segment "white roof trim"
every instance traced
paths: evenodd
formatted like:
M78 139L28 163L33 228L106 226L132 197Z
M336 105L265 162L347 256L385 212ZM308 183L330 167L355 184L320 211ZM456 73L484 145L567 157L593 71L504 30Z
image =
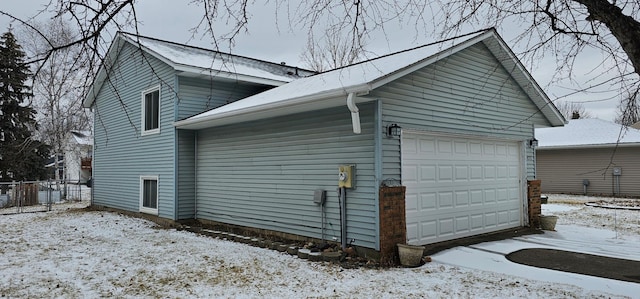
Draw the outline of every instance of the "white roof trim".
M124 44L124 42L121 37L121 34L118 34L113 42L110 46L104 59L102 64L99 69L94 81L91 85L83 102L83 107L87 108L91 108L100 90L106 81L108 77L108 71L110 71L117 56L117 55Z
M449 56L483 41L532 100L553 126L562 126L565 122L564 118L555 107L550 100L499 36L495 30L487 30L442 51L438 51L436 44L410 49L312 76L296 80L281 86L241 100L207 111L184 120L175 122L174 126L183 129L201 129L222 124L228 124L293 113L289 106L293 105L297 106L296 112L310 111L318 107L315 102L321 100L339 96L346 96L349 92L365 93ZM276 113L266 113L261 109L280 110ZM301 108L306 102L308 104L307 111ZM508 59L499 59L504 55Z
M640 143L617 143L595 144L573 145L550 146L538 147L535 149L538 151L553 150L576 149L602 148L617 148L636 147L640 147Z
M174 43L141 36L135 36L130 34L119 32L110 46L106 56L83 103L84 107L88 108L92 106L96 96L108 78L108 74L123 46L128 43L166 64L182 75L189 76L203 76L240 81L272 86L280 86L301 76L313 74L313 72L293 66L282 66L271 62L184 45ZM213 62L218 56L207 56L211 53L218 55L223 65L228 64L230 70L225 70ZM167 57L153 49L166 52ZM204 65L211 64L211 67L204 67L196 63ZM237 67L243 71L234 72ZM188 65L192 61L196 65Z
M568 122L527 70L501 37L493 29L492 34L496 39L490 40L485 40L484 42L494 54L498 51L508 56L509 59L501 59L497 56L498 59L509 73L531 98L539 109L550 122L554 126L562 126ZM492 47L491 43L495 41L498 43L499 47ZM524 75L523 79L519 78L519 75ZM512 73L517 69L518 73ZM532 87L532 91L528 89Z
M353 87L348 90L343 89L339 89L297 98L287 99L286 101L266 103L261 105L252 106L245 109L227 111L212 115L204 115L200 117L192 117L180 121L174 122L174 126L183 129L197 130L211 127L237 123L239 118L243 122L262 119L272 117L288 115L295 113L334 107L345 105L345 98L347 94L352 93L360 94L367 93L370 88L369 84L356 87ZM361 103L373 100L366 98L356 98L356 103Z
M287 81L276 80L245 75L232 73L230 72L219 70L215 70L190 66L169 62L168 64L176 70L176 71L191 74L219 78L223 78L247 82L262 84L266 85L279 86L288 83Z

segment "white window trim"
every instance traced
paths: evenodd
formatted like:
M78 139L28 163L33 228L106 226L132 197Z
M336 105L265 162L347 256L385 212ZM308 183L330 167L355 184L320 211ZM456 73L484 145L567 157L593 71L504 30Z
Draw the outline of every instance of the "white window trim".
M162 96L161 91L161 87L162 86L158 85L145 90L141 94L141 136L156 134L160 134L161 122L160 120L161 116L161 102ZM145 99L145 95L154 91L158 91L158 128L150 130L145 130L145 124L146 116L145 112L146 110Z
M158 208L153 209L151 208L145 207L143 206L144 196L143 198L144 192L144 181L147 180L154 180L157 182L156 186L158 190L156 192L157 196L158 196L156 204L156 206L159 206L159 176L157 175L142 175L140 176L139 199L139 211L142 213L157 215L158 215Z

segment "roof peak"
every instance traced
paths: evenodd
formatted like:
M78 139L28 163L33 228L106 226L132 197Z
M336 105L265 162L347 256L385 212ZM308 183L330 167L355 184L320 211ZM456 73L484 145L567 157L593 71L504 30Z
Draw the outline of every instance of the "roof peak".
M354 63L340 67L321 72L319 73L324 73L342 69L361 64L366 63L373 62L380 59L391 56L412 51L417 50L436 45L445 43L450 41L454 41L459 39L463 39L474 35L478 36L488 32L497 33L494 27L487 28L444 39L410 48L397 51L385 54L375 57Z
M165 40L153 37L128 32L124 31L118 31L118 34L129 38L135 42L140 42L136 39L146 39L157 42L169 44L176 46L200 50L228 56L231 57L236 57L238 58L252 60L257 62L270 64L276 66L293 68L297 68L298 70L307 72L316 73L310 70L293 65L288 65L284 64L257 58L241 55L236 54L229 52L222 51L203 47L190 45L173 41Z

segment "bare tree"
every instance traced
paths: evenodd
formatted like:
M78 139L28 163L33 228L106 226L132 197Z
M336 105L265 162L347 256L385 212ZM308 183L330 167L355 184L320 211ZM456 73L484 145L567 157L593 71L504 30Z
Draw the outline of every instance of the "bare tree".
M136 28L137 20L135 13L134 0L82 0L78 1L51 0L40 10L35 12L33 17L26 19L17 18L9 13L0 9L0 14L8 17L22 26L44 44L40 49L28 62L34 65L34 76L38 74L48 61L53 59L54 54L69 48L78 48L74 52L77 60L83 61L85 67L90 76L86 76L82 85L85 89L91 84L99 66L103 62L106 51L113 35L112 29L120 30L128 28ZM70 26L76 29L77 33L67 40L59 41L51 38L47 32L41 29L34 17L48 13L54 15L53 19L62 20L68 20Z
M44 37L27 30L24 34L24 40L28 41L25 47L30 56L49 55L48 59L41 64L36 66L38 70L33 82L34 106L38 113L37 117L40 125L38 131L39 139L50 145L54 157L55 167L59 167L59 157L67 151L71 150L69 142L72 130L90 130L90 115L82 108L83 92L83 86L88 75L86 68L86 56L82 55L80 46L76 45L62 48L47 55L51 45L56 46L69 44L77 38L77 34L69 24L59 19L54 19L48 23L31 25L46 37ZM55 175L56 181L63 179L56 168Z
M621 102L618 106L618 114L614 121L619 124L626 126L630 126L640 121L640 105L638 97L640 90L636 90L635 92L631 93L621 101Z
M575 79L574 67L581 59L580 54L587 50L599 51L603 58L593 79L585 89L607 83L614 89L624 92L637 89L639 85L640 57L640 1L576 0L516 0L512 1L494 0L442 0L432 1L398 0L384 1L304 0L298 1L274 0L276 21L280 15L285 14L291 28L306 28L310 37L313 32L329 32L338 27L353 49L362 49L373 33L382 32L392 23L409 27L417 35L429 32L443 36L451 36L478 28L495 27L521 30L515 41L523 51L519 55L532 63L547 55L553 55L557 63L556 78ZM95 73L95 67L102 57L112 36L110 29L136 29L137 21L134 0L80 0L74 1L52 0L45 9L54 12L56 17L70 19L80 32L77 38L64 44L52 43L48 38L49 50L34 60L42 66L56 51L73 46L79 46L84 55L91 55L90 73ZM212 37L216 47L222 42L228 42L231 47L238 35L247 31L253 9L265 9L254 1L242 0L193 0L191 3L202 6L202 18L192 32ZM618 75L613 80L596 74L614 72ZM16 20L35 30L28 20ZM227 24L220 32L220 23ZM9 15L1 9L0 14Z
M592 116L586 109L582 103L574 102L563 101L556 103L556 106L565 118L566 119L577 119L592 118Z
M338 29L331 32L325 32L321 39L315 39L313 34L309 35L307 41L307 45L301 56L302 61L313 71L321 72L349 65L359 61L362 57L365 51L362 45L356 45L349 43L353 40L346 39L340 33Z

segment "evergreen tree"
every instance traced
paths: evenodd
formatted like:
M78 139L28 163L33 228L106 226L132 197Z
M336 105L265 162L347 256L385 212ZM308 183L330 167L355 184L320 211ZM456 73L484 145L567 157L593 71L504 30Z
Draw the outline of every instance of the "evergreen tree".
M38 127L35 118L36 112L27 101L32 96L31 89L27 84L31 74L27 65L24 61L25 54L11 32L6 32L0 38L0 181L29 180L43 178L44 165L48 154L47 146L32 138L32 132Z

